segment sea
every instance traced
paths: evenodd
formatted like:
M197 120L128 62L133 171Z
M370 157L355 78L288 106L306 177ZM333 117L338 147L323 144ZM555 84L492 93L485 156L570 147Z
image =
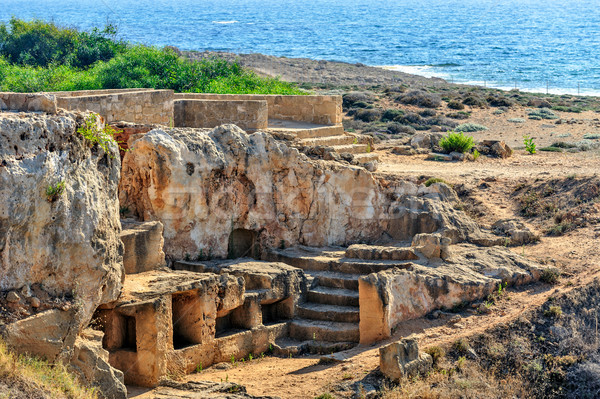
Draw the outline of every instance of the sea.
M129 41L159 46L172 45L184 50L203 50L267 54L281 56L331 60L379 66L420 75L440 77L449 81L507 89L565 94L600 95L600 1L594 0L277 0L0 0L0 22L8 22L11 17L50 20L65 26L89 29L111 23L118 27L120 37Z

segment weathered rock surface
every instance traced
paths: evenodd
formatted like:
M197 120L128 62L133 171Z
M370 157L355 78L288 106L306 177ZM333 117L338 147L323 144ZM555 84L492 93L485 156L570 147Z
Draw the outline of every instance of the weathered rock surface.
M415 248L419 252L429 259L438 258L446 259L450 256L450 252L449 248L451 241L448 237L443 237L439 234L423 234L414 235L411 246Z
M504 219L496 222L492 225L492 230L498 234L506 236L509 240L508 244L513 245L522 245L537 241L539 240L539 236L532 231L523 223L514 219Z
M419 351L418 344L416 338L405 338L398 342L392 343L384 347L380 348L380 369L383 374L391 380L398 381L404 378L410 378L425 374L432 368L433 361L430 355Z
M4 327L2 332L3 340L10 349L20 353L25 353L47 359L50 363L59 360L68 360L79 330L77 325L74 310L65 311L57 309L51 309L12 323Z
M191 129L154 130L133 142L133 150L125 155L120 189L121 203L143 220L160 220L165 226L165 253L176 259L206 255L213 257L224 257L229 254L234 233L244 233L248 238L248 250L258 243L258 248L288 246L299 244L312 246L341 245L379 240L406 240L418 233L432 233L444 228L453 242L487 236L462 212L455 211L447 200L451 189L445 188L448 193L433 185L425 190L412 183L401 181L381 181L362 168L340 165L333 162L313 161L263 132L248 135L233 125L224 125L209 132Z
M507 158L512 156L513 151L504 141L490 140L484 140L476 146L477 150L484 155L493 156L503 158Z
M76 340L74 346L74 354L70 364L74 371L78 373L86 386L95 387L97 388L101 396L107 399L122 399L127 398L127 390L124 384L124 378L122 372L110 366L109 362L109 352L102 348L102 333L87 328Z
M122 278L122 244L119 238L120 227L117 191L120 172L120 161L115 146L111 146L111 158L96 146L92 146L76 130L83 120L84 114L60 113L56 115L0 113L0 270L0 290L15 290L28 293L34 284L50 297L74 296L78 310L72 322L76 330L89 321L94 310L99 304L116 299L120 293ZM49 186L55 186L64 181L64 187L56 196L47 196Z
M161 383L161 386L155 389L150 393L143 395L143 399L164 399L169 398L180 399L276 399L277 397L258 397L247 394L245 387L234 383L227 382L221 383L206 381L199 381L177 382L168 380Z
M513 284L526 284L539 279L545 268L520 256L503 247L482 248L467 244L451 245L451 256L444 260L433 257L426 263L411 263L363 276L359 278L360 305L360 320L361 342L365 343L389 337L392 329L402 321L421 317L435 309L450 308L459 303L472 301L486 297L502 282Z
M158 221L144 222L138 222L132 219L126 219L121 221L123 229L120 236L124 246L123 262L124 268L126 274L134 274L157 269L161 267L165 266L165 255L163 251L164 240L163 237L163 227L162 223Z

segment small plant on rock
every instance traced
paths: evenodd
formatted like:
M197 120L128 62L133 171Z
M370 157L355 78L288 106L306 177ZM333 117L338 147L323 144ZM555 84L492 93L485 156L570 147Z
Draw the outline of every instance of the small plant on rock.
M439 142L439 146L447 152L457 152L464 153L469 151L474 146L474 142L473 137L469 136L465 136L463 132L451 132L447 136L442 138Z
M77 129L77 132L81 134L85 138L91 142L98 145L102 150L112 158L114 157L110 150L110 143L113 142L117 145L120 150L125 151L127 150L120 145L124 142L116 141L113 136L118 133L118 131L107 125L102 128L98 127L98 114L91 113L85 118L83 126Z
M530 154L532 155L536 153L536 146L533 140L534 139L527 135L526 134L523 138L523 142L525 146L526 151Z
M60 195L64 192L65 187L65 183L64 181L60 181L54 184L50 184L46 189L46 197L48 202L53 202L57 200Z

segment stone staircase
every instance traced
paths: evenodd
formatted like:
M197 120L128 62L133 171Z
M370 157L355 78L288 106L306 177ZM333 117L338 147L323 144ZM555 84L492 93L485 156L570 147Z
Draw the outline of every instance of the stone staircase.
M359 304L358 281L360 276L394 267L409 267L411 263L406 261L415 257L408 249L401 249L405 254L396 257L405 258L396 260L348 258L346 248L314 248L301 246L283 250L272 250L269 254L269 260L282 262L303 269L309 281L309 288L305 302L298 305L296 317L290 324L290 338L300 341L314 340L313 341L356 343L360 341L359 324ZM356 252L352 255L363 256L360 252Z
M327 148L329 152L333 152L340 155L345 154L352 154L352 159L361 164L377 161L379 156L371 152L372 145L367 136L349 134L345 132L342 125L336 125L332 126L271 119L267 131L277 137L291 141L293 146L300 148L311 148L322 147Z

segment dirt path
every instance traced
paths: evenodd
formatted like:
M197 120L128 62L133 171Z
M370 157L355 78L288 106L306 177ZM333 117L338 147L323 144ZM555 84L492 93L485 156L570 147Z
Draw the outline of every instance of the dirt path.
M392 339L369 346L359 346L343 353L347 361L335 364L319 364L319 356L312 356L286 359L267 357L243 364L239 363L227 370L218 370L213 367L188 377L193 380L234 381L245 386L251 395L275 395L285 399L300 398L312 398L323 393L336 391L336 395L343 396L336 388L362 380L377 368L379 363L379 347L410 334L419 334L422 347L453 342L458 338L481 332L499 323L505 323L517 318L527 310L540 306L552 295L563 293L588 283L600 275L600 249L597 244L600 233L600 226L590 226L572 232L562 237L543 237L539 243L512 250L545 263L556 265L566 273L559 285L537 284L508 290L508 300L504 300L494 307L491 314L484 315L463 313L463 319L455 326L448 325L446 320L422 318L405 322L398 328ZM506 160L485 159L479 162L463 163L443 163L424 160L424 156L405 157L382 153L379 172L411 176L430 176L441 177L451 182L478 185L482 182L486 183L486 190L474 190L472 194L487 211L479 222L486 224L505 217L516 217L516 206L510 196L518 182L532 182L536 179L545 179L572 175L591 176L597 172L600 159L597 153L562 154L554 153L541 153L532 157L518 152L513 157Z

